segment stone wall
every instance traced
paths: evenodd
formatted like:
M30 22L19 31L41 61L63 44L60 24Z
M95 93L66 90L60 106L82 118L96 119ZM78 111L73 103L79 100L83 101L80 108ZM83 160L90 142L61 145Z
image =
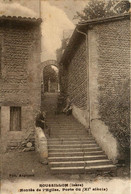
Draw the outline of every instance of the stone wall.
M13 18L11 21L0 23L0 38L2 46L1 70L0 85L0 95L1 117L1 132L4 151L8 148L15 149L19 148L20 150L22 147L22 142L24 146L28 141L32 141L32 146L34 146L34 133L35 127L34 119L36 112L40 107L40 98L41 92L39 75L40 55L40 29L39 25L34 24L30 21L26 23L23 21L14 23ZM10 107L21 107L21 131L10 131Z
M129 81L130 77L130 22L129 18L119 18L115 19L109 19L105 22L104 19L100 22L96 22L90 26L87 25L87 34L88 38L87 45L87 52L85 55L85 40L81 40L78 46L78 37L75 39L74 37L74 46L76 43L77 47L73 47L72 56L71 62L67 64L68 69L68 73L66 73L68 80L66 83L68 83L67 92L69 96L73 103L73 113L76 118L87 127L89 126L93 135L96 139L99 144L106 153L110 159L112 159L114 162L125 157L124 153L129 149L129 145L130 103L130 91L129 87L130 85ZM85 60L87 55L87 61ZM65 60L67 58L64 56Z
M86 54L86 48L85 37L84 37L80 44L81 45L75 44L77 45L76 49L77 48L76 52L70 63L70 64L68 67L68 92L67 92L73 104L80 108L85 109L87 108L87 71Z
M122 157L119 150L127 151L129 149L130 113L130 92L129 88L130 84L129 82L130 72L130 24L129 20L123 20L119 21L116 21L94 26L92 30L88 33L92 34L89 36L93 46L91 50L93 56L94 52L96 57L97 56L96 60L90 63L90 71L91 75L90 78L91 102L91 120L92 132L97 138L100 143L108 153L112 159L118 158ZM116 141L115 145L109 143L114 141L114 137ZM108 137L112 135L112 140ZM92 42L93 38L95 39L95 42ZM100 128L99 132L97 133L98 128ZM112 151L112 145L113 145L114 149ZM101 144L100 142L101 138ZM112 152L112 154L109 153Z
M75 55L73 56L69 65L67 63L68 72L67 77L68 81L66 82L68 86L67 93L72 103L73 107L73 115L77 118L79 118L79 121L87 127L88 127L88 75L87 71L88 65L87 63L88 59L86 47L86 40L85 42L86 37L83 35L81 35L79 42L76 42L76 44L74 46Z
M47 139L42 129L38 127L36 127L36 133L35 138L36 144L35 149L36 147L36 152L40 153L39 154L40 160L41 163L46 164L48 163L48 152Z

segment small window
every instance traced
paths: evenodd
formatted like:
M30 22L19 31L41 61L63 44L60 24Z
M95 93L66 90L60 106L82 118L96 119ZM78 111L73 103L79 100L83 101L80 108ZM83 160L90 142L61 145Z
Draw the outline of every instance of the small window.
M21 131L21 107L10 107L10 131Z

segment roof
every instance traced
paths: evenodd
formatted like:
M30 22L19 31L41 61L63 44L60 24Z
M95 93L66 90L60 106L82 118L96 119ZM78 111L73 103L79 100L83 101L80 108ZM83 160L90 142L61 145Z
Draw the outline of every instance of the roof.
M66 48L59 63L63 63L65 60L65 58L67 62L67 57L69 61L70 59L69 55L70 56L76 49L75 47L74 49L75 42L81 39L80 38L81 36L85 37L76 30L78 30L85 33L87 32L87 28L88 29L94 25L110 22L122 20L126 19L130 20L130 14L128 13L124 13L126 14L117 15L105 18L103 17L104 18L99 18L90 20L83 22L79 22L76 27L70 39L69 43Z
M93 19L82 22L79 22L78 25L85 25L96 24L105 23L109 22L114 21L125 19L129 19L130 18L130 14L129 13L125 13L125 14L116 15L108 17L104 18L106 17L101 18Z
M9 22L18 23L26 23L35 24L39 24L37 25L41 24L42 20L41 18L36 19L36 18L25 17L17 16L19 17L15 16L7 16L4 15L0 16L0 23L5 23Z

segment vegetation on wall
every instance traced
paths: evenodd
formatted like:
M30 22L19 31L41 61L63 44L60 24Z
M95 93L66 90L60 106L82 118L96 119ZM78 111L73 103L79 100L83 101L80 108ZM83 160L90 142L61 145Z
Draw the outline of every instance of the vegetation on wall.
M99 110L99 112L103 121L109 126L109 129L112 133L118 140L121 146L125 152L129 149L130 145L130 105L129 107L130 101L130 97L129 80L124 81L126 82L120 83L119 82L119 87L115 87L114 85L115 91L115 96L112 96L112 95L111 91L107 91L107 92L106 96L102 95L101 95L99 99L100 107L102 107L103 108ZM110 96L110 98L107 98L107 96Z

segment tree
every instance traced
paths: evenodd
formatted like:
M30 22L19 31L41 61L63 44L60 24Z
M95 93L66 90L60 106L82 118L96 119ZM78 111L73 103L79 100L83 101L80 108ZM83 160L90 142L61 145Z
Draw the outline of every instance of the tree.
M77 12L77 16L76 14L75 19L79 19L81 21L87 21L87 20L99 18L112 16L115 15L124 13L129 11L130 5L129 1L127 0L89 0L89 1L87 5L82 12L83 13Z

